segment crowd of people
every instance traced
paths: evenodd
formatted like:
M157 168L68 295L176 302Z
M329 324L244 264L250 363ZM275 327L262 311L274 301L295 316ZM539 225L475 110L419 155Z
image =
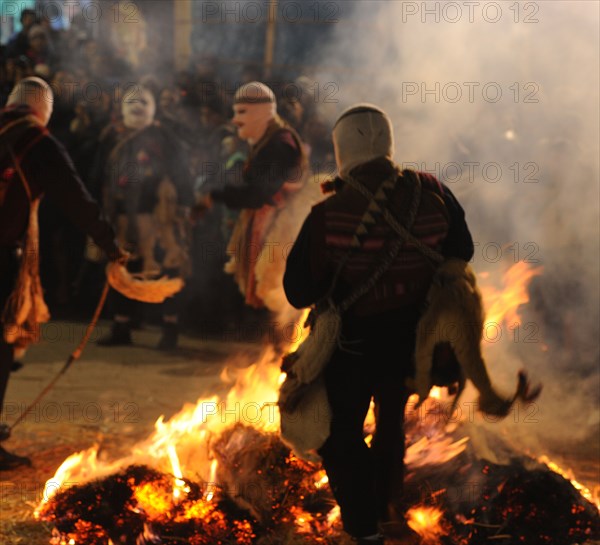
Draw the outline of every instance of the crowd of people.
M86 188L108 214L123 219L116 228L120 241L126 240L127 204L118 194L126 179L142 181L138 186L156 189L166 175L175 185L178 207L190 207L196 195L209 193L239 182L249 151L248 142L240 138L232 121L235 90L247 83L261 78L260 67L245 64L236 71L221 69L213 57L197 55L190 62L188 69L180 71L150 61L137 68L128 65L110 46L85 36L75 27L62 31L53 30L48 20L37 20L34 10L21 11L22 29L1 49L0 99L4 105L13 86L24 78L35 75L50 83L54 93L54 110L47 128L65 146ZM130 340L130 330L144 321L162 324L161 348L171 348L177 344L177 333L182 327L192 334L212 335L237 334L244 324L267 319L265 313L246 304L233 278L222 270L228 259L227 245L240 210L221 199L191 224L179 222L176 232L163 233L162 256L157 256L143 225L156 220L155 203L145 195L147 216L138 227L146 236L145 255L128 267L132 271L154 269L168 275L183 275L186 279L186 292L163 308L130 304L112 295L103 315L131 325L112 332L111 339L103 339L118 344ZM48 199L40 204L41 277L52 316L84 319L92 313L104 283L104 263L90 239L70 228L70 223ZM320 111L308 77L292 78L275 78L269 83L277 99L277 113L298 136L313 168L321 171L334 165L333 149L329 136L329 123ZM162 218L171 213L167 207L170 189L163 184L159 192L163 197ZM128 218L130 231L135 220Z
M361 103L343 112L330 132L304 78L267 86L250 67L234 82L223 79L211 58L195 59L189 72L134 72L106 48L90 39L71 48L69 32L54 35L26 9L21 18L23 29L4 50L2 87L9 92L0 120L0 205L10 212L0 216L0 299L4 336L0 341L0 412L16 349L32 340L14 337L25 309L34 324L49 320L41 287L53 313L76 300L94 305L103 284L106 259L135 273L185 277L188 291L154 307L163 332L157 348L175 349L188 305L201 333L223 330L229 321L272 319L284 303L294 309L313 308L313 316L330 312L339 316L334 348L318 372L332 417L318 450L346 530L358 545L385 545L384 533L412 544L418 541L405 521L403 415L410 391L406 380L414 374L413 356L419 320L432 282L450 282L436 277L437 264L446 259L471 260L474 245L462 208L450 190L431 175L401 169L395 164L392 122L381 108ZM107 311L113 327L98 343L108 346L131 344L136 322L154 319L133 300L112 290ZM323 187L335 194L317 201L306 174L330 163L338 175ZM274 234L291 237L289 257L264 253L254 261L238 249L263 248L272 242ZM373 398L375 402L376 431L370 448L364 441L363 424ZM0 448L0 470L17 468L30 461ZM288 360L287 375L301 375L298 361ZM303 416L308 429L322 423L307 411ZM9 427L0 424L0 442L8 438ZM39 257L37 209L43 195L39 218ZM45 270L37 277L38 257Z

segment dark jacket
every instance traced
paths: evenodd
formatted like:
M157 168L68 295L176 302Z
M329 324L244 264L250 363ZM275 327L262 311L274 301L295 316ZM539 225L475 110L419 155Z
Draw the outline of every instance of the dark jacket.
M327 294L340 259L347 253L350 242L369 203L366 198L349 186L343 186L331 197L313 207L288 257L284 283L287 298L294 307L301 308L314 304ZM405 243L392 265L369 293L363 295L350 310L349 314L368 316L390 312L407 312L416 318L433 278L434 268L428 259L410 244ZM464 217L464 211L449 189L429 174L419 172L423 188L420 206L412 232L422 242L446 256L470 260L473 254L473 242ZM338 303L369 278L389 246L389 242L397 235L380 215L361 242L361 247L351 253L334 291L334 300ZM353 171L353 175L374 193L384 179L394 175L394 165L386 160L376 160ZM387 201L388 207L397 218L402 218L410 198L410 187L399 178Z
M263 142L258 142L250 154L243 169L242 178L243 184L236 186L226 186L222 189L211 191L211 195L214 200L223 202L227 207L234 209L258 209L266 205L275 205L273 198L286 182L297 183L301 182L303 167L303 153L299 138L291 129L282 128L277 130L271 135L265 135Z
M29 200L25 189L14 167L8 147L9 141L15 155L19 160L23 172L30 187L33 199L46 194L78 228L88 235L111 257L117 256L118 249L114 241L114 233L109 223L103 218L99 207L89 194L82 183L64 147L38 123L27 123L26 118L32 114L31 109L25 106L14 108L7 108L0 113L0 131L13 122L23 121L18 138L14 140L8 132L0 137L0 247L13 247L19 244L27 228L29 217Z

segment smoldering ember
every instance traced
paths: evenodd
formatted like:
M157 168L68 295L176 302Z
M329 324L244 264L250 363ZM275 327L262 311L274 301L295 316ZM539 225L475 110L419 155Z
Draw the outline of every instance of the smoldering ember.
M239 424L227 428L211 442L213 461L212 481L195 482L182 478L178 471L162 472L146 465L130 465L115 473L52 495L37 508L36 517L53 525L52 543L93 544L115 543L272 544L345 543L338 520L339 515L324 473L318 466L300 461L281 442L276 434ZM423 419L409 418L409 434L407 491L414 505L408 512L409 522L422 537L422 543L465 544L510 543L580 543L600 539L598 507L568 480L535 459L514 453L493 433L482 437L486 447L502 451L510 460L508 464L492 463L479 455L460 425L450 432L443 430L441 414L435 408Z
M600 154L599 3L575 0L497 2L353 0L0 0L0 542L5 545L600 545L600 264L598 244Z

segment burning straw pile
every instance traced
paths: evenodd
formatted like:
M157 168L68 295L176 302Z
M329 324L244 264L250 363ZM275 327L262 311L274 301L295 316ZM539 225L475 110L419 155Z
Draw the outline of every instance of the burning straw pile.
M339 514L322 470L317 466L300 461L281 443L277 435L236 423L222 432L211 446L219 467L213 483L196 483L143 466L134 465L106 478L68 489L52 497L37 513L42 520L51 521L56 527L53 544L83 545L188 543L192 545L296 545L349 543L340 528ZM423 438L413 441L408 450L407 496L416 506L409 511L409 524L420 533L425 544L479 545L524 543L528 544L570 545L600 538L600 518L597 507L584 498L569 481L535 460L515 456L508 465L495 464L478 457L465 439L458 439L459 427L450 434L441 433L424 445ZM434 460L430 454L441 449L446 451L446 457ZM485 440L496 442L495 448L507 448L491 435ZM418 426L409 427L409 433L417 431Z
M239 424L225 430L213 447L221 468L217 477L218 483L196 483L160 472L147 466L132 465L117 474L63 491L41 506L36 514L39 519L51 522L56 526L51 544L92 545L121 544L132 545L174 543L197 545L273 545L277 544L302 545L334 542L310 537L313 532L323 530L331 536L340 534L339 529L326 518L336 505L328 490L320 490L314 480L318 468L296 459L273 433L265 433Z

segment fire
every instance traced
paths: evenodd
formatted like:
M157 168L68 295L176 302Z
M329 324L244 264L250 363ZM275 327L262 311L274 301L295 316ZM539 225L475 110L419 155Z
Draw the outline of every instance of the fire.
M151 519L160 519L173 508L174 494L167 489L159 488L154 483L150 482L135 487L134 498L137 502L139 508L143 510Z
M218 466L218 462L215 458L211 464L210 477L207 489L206 499L209 503L213 499L214 495L214 491L216 476L216 471Z
M545 455L543 455L538 458L539 462L545 465L554 472L560 475L570 482L576 490L578 490L581 495L596 506L600 512L600 489L596 489L594 493L587 487L576 480L572 471L573 470L564 470L557 464L551 460Z
M181 410L167 421L161 416L156 420L154 432L149 438L133 446L129 455L113 463L108 463L98 459L98 446L75 454L66 459L46 485L44 496L46 501L67 482L83 483L117 471L130 465L146 464L159 470L172 473L175 479L174 498L180 498L185 492L184 476L190 468L210 482L214 482L216 466L206 445L226 428L238 422L248 423L266 432L279 430L279 413L276 404L281 377L278 363L271 347L266 347L259 362L238 372L233 380L230 375L237 373L230 367L224 375L227 381L235 381L224 400L214 396L199 399L195 404L185 404Z
M98 447L77 453L66 459L46 485L43 504L70 482L84 483L135 465L145 465L164 474L164 478L130 483L133 492L131 509L145 514L149 521L149 534L153 522L173 521L180 522L197 520L229 530L224 515L218 508L224 486L217 486L219 465L215 454L218 450L215 444L223 431L235 424L244 423L266 433L278 432L280 423L276 402L280 385L283 379L277 356L271 347L266 346L258 362L240 371L234 364L225 368L221 379L232 384L226 396L201 398L194 404L186 404L178 413L167 420L162 415L157 419L154 431L149 438L133 446L130 454L112 463L98 459ZM541 272L541 267L534 269L523 263L517 263L504 274L505 288L481 287L487 311L487 324L506 322L519 324L518 307L528 301L527 286L530 280ZM428 465L441 465L462 453L467 447L468 437L457 440L431 424L441 421L427 403L422 407L430 416L419 420L422 426L429 426L429 433L419 427L417 439L407 448L405 462L412 469ZM281 502L286 518L300 533L324 535L340 521L340 507L287 505ZM421 536L423 544L438 544L441 537L449 535L449 526L441 509L421 505L408 510L408 525ZM329 481L325 471L319 470L308 476L308 487L326 494ZM234 521L239 543L250 544L253 536L250 522ZM374 402L364 423L370 444L375 425ZM443 392L437 388L431 391L432 403L438 407ZM587 499L591 497L591 492L571 478L571 482ZM185 477L191 474L199 476L203 482L201 490ZM69 545L82 542L79 535L66 535ZM240 434L231 434L228 447L240 443ZM227 463L221 458L221 484ZM303 339L299 338L289 350L295 350ZM545 461L552 470L558 472L549 461ZM299 321L304 323L306 313ZM81 532L92 532L93 528Z
M318 489L322 487L327 484L328 484L329 480L324 470L321 470L315 474L315 478L317 479L315 482L315 487Z
M434 545L439 543L439 538L448 534L448 531L444 528L443 521L443 512L439 509L435 507L422 506L418 506L408 510L407 515L407 522L409 527L421 536L423 545Z
M479 286L482 293L486 314L484 328L496 326L504 322L512 326L521 325L521 320L518 314L518 307L529 302L528 287L531 280L542 273L543 267L532 268L526 262L517 262L508 269L503 275L502 281L504 285L504 289L496 289L495 287L483 284ZM479 273L479 279L485 279L489 277L489 273Z

